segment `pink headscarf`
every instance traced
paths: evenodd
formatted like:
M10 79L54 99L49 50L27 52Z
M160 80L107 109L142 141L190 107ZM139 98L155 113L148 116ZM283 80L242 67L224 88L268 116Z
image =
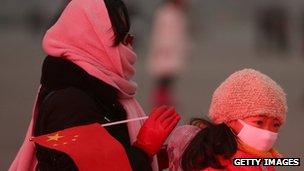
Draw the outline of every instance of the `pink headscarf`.
M128 119L145 116L144 111L134 97L137 89L137 84L131 80L135 72L134 64L136 60L136 54L129 48L121 44L114 47L113 44L114 34L109 16L105 4L103 0L73 0L68 5L55 25L48 30L43 41L43 48L46 53L51 56L64 58L74 63L82 68L88 73L114 87L120 92L120 101L127 113ZM33 117L24 142L9 170L27 171L34 170L37 160L35 157L35 145L28 140L31 137L34 123L35 113L33 111ZM136 122L129 122L128 127L131 143L135 142L139 130L142 125L142 121ZM154 163L154 169L158 169ZM33 108L35 112L36 104Z

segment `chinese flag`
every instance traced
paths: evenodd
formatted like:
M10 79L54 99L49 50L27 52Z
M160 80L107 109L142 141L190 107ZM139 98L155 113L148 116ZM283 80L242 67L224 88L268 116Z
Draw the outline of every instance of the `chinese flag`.
M34 137L30 140L42 146L59 151L63 152L70 156L80 171L95 171L99 170L106 171L130 171L132 170L125 151L122 145L107 132L101 125L96 123L94 124L70 128L55 133L44 135L38 137Z

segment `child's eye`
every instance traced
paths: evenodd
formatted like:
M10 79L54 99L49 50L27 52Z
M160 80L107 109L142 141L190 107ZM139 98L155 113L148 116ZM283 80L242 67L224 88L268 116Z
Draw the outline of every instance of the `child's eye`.
M282 124L276 123L274 125L275 128L279 128L281 125Z
M257 123L256 124L260 126L263 125L263 121L259 120L255 122Z

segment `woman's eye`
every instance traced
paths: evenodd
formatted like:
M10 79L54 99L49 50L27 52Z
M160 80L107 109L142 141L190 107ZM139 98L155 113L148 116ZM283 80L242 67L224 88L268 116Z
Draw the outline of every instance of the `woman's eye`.
M261 120L257 121L256 120L256 124L260 126L263 125L263 121L259 121Z

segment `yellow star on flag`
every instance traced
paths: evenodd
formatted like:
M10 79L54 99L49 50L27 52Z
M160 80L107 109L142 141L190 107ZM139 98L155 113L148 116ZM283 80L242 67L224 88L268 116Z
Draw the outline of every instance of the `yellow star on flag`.
M61 138L65 136L60 136L59 133L55 133L57 134L51 136L47 136L48 138L47 142L48 141L57 141Z

